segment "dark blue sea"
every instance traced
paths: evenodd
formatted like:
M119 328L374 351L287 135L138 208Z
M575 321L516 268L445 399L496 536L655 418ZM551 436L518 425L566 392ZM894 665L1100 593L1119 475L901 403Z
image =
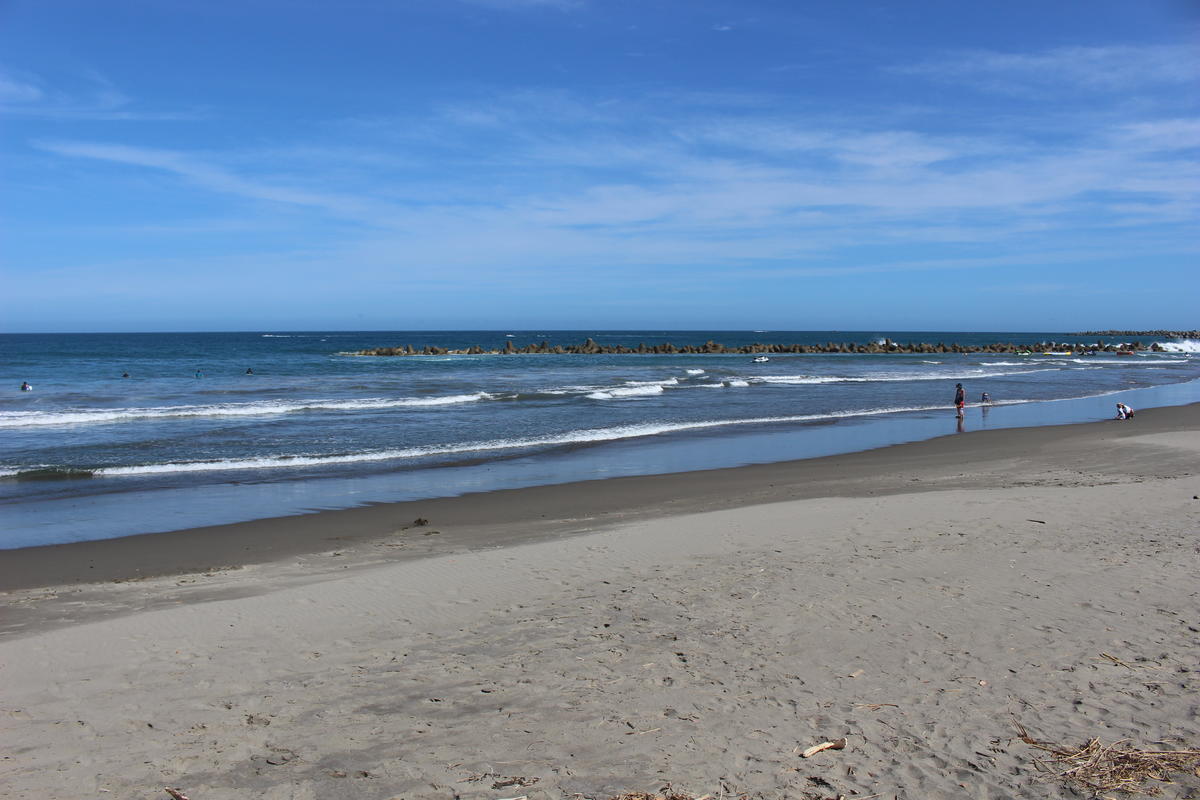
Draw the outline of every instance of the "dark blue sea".
M0 348L0 549L113 537L358 505L614 476L686 471L811 457L957 433L960 429L951 407L955 383L963 382L971 402L960 430L1083 422L1111 417L1118 399L1140 408L1200 401L1200 342L1160 340L1170 352L1119 356L939 354L935 355L773 355L763 364L745 355L480 355L362 357L351 352L378 346L519 347L532 343L579 344L589 336L602 345L775 344L878 341L978 344L1096 341L1060 333L691 331L252 332L248 333L1 335Z

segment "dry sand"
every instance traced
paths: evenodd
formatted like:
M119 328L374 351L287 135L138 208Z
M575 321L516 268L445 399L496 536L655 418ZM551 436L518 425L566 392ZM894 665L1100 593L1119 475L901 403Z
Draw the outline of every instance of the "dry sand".
M2 554L5 608L0 647L0 788L9 798L166 798L163 786L179 787L193 800L244 798L513 798L603 797L664 787L719 797L824 798L1030 798L1087 796L1038 777L1031 748L1014 737L1013 718L1039 738L1066 743L1123 739L1153 750L1200 746L1200 406L1141 411L1136 421L972 434L812 462L539 489L332 513L192 532ZM1161 787L1166 797L1200 797L1200 777ZM840 736L848 747L802 760L798 750ZM237 568L184 572L203 563Z

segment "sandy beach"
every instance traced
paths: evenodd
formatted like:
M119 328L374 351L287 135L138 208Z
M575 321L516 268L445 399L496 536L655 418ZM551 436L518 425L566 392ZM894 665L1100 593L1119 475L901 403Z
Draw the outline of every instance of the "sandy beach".
M1077 746L1094 737L1158 751L1200 746L1200 405L1140 410L1135 421L976 432L855 454L782 464L555 486L331 512L149 536L0 553L0 694L0 787L11 798L164 798L174 786L193 800L247 798L605 798L636 791L776 798L1048 798L1089 796L1040 774L1013 721L1040 740ZM1157 785L1168 798L1200 798L1200 776ZM802 759L801 750L843 736L847 746Z

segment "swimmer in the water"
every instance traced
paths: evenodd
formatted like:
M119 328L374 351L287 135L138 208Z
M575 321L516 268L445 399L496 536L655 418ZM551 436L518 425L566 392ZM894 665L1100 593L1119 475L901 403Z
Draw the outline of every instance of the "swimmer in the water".
M32 391L32 386L27 382L23 381L20 388L21 391Z

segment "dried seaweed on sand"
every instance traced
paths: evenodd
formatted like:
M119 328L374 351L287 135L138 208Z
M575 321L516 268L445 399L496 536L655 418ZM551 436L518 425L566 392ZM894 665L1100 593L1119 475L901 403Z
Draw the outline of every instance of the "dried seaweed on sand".
M1145 785L1148 781L1171 782L1171 774L1186 772L1200 775L1200 750L1192 749L1165 751L1138 750L1122 739L1106 746L1095 737L1081 747L1064 747L1033 739L1021 724L1014 721L1020 739L1030 746L1048 753L1047 757L1034 757L1034 764L1049 776L1094 792L1120 792L1132 794L1158 795L1160 791L1159 787Z
M653 794L642 792L629 793L616 796L611 800L707 800L713 796L705 795L697 797L668 790L669 793L663 794Z

